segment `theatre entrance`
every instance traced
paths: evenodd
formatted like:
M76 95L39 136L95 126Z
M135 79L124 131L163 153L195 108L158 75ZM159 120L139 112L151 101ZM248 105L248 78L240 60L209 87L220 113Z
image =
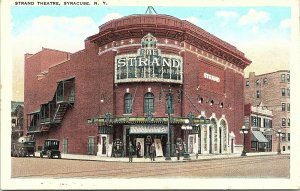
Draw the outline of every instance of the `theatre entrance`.
M133 152L134 157L143 157L148 158L150 155L150 146L154 141L156 151L156 155L157 157L161 157L165 156L166 151L167 135L167 127L162 125L158 126L158 125L133 125L126 128L126 156L128 156L128 147L130 140L134 147L134 154Z

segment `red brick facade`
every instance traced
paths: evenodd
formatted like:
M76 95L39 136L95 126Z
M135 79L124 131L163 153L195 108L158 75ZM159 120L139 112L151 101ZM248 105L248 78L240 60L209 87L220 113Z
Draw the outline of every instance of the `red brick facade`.
M216 121L216 129L220 126L222 120L228 130L220 131L212 130L215 134L215 139L223 143L213 142L216 146L211 153L223 153L230 152L230 134L235 136L235 145L242 145L242 138L238 130L243 126L244 110L244 78L243 71L251 62L243 54L234 47L186 21L183 21L173 17L162 15L134 15L111 21L99 27L99 33L88 38L85 42L85 49L72 54L55 50L45 49L33 55L26 55L25 64L25 85L24 102L25 124L29 125L31 121L29 113L39 110L42 104L51 101L56 94L58 84L62 81L72 78L74 83L75 95L74 103L68 106L61 122L49 127L44 131L37 127L36 132L27 132L34 134L37 141L37 146L42 146L43 139L54 138L61 140L61 150L69 153L88 154L95 154L101 150L99 146L103 145L103 141L109 140L105 145L111 147L111 142L117 138L122 140L126 138L124 124L113 124L113 134L98 136L97 123L88 124L88 119L104 116L108 112L115 118L125 116L143 117L148 115L144 111L144 97L147 92L151 92L154 96L154 110L153 117L167 117L166 110L165 92L170 86L174 99L174 118L186 117L191 111L195 117L203 116ZM141 39L148 34L153 35L157 40L157 47L162 54L175 55L182 57L183 64L182 69L183 83L155 82L140 82L115 83L115 56L129 54L136 54L141 45ZM124 114L124 95L129 92L133 97L131 115ZM178 136L184 140L184 132L179 125L172 125L172 144ZM90 146L95 148L93 153L89 153ZM200 128L205 128L209 132L208 124ZM200 153L210 153L207 149Z

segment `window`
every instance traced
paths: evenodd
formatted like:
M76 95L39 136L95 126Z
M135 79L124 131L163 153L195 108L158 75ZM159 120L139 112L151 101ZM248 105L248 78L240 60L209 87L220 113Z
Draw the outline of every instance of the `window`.
M282 103L282 111L285 111L286 109L286 104L284 103Z
M261 125L261 118L260 117L252 116L251 115L252 122L252 126L255 127L260 127Z
M151 93L149 92L145 94L144 99L144 113L154 113L154 95Z
M281 74L281 82L285 82L285 74Z
M288 141L290 141L290 133L288 133Z
M290 94L290 88L287 88L287 95L289 98Z
M129 114L132 113L132 95L130 93L126 93L124 97L124 112L125 114Z
M257 98L260 98L261 97L261 93L260 90L257 90L256 95Z
M287 103L287 111L290 111L290 103Z
M288 118L287 121L287 125L290 126L290 118Z
M259 86L260 84L260 79L256 80L256 85Z
M165 112L167 115L169 110L170 112L170 114L174 114L174 102L173 95L169 93L169 94L166 95L166 105Z
M285 96L285 88L282 88L282 96Z
M246 81L246 87L249 87L250 86L250 82L248 81Z
M272 128L272 120L270 119L263 118L265 119L263 119L264 125L263 127L266 128Z
M267 85L268 83L267 77L266 79L265 77L263 81L264 85Z
M288 74L286 75L287 81L288 82L290 82L290 74Z
M282 126L286 126L286 118L282 118Z

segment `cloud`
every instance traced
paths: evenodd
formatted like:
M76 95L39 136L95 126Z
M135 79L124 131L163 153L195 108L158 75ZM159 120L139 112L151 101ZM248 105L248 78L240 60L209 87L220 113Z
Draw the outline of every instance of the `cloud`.
M184 20L186 20L196 25L198 25L200 20L196 17L194 17L190 16L192 17L188 17Z
M123 17L124 16L119 13L109 13L103 17L101 21L101 25L102 24L111 20L116 19Z
M26 53L34 53L38 51L43 47L52 48L72 52L77 51L84 48L84 39L98 32L98 27L94 21L89 17L73 17L75 18L61 17L41 16L32 20L31 25L16 36L13 37L13 53L16 55L22 55Z
M218 11L214 14L218 17L229 18L234 18L238 17L238 13L237 13L233 11Z
M270 14L267 12L262 11L258 11L254 9L250 9L247 14L243 15L239 20L239 24L242 25L255 25L267 23L271 18L270 19Z
M280 24L280 28L285 29L292 27L291 26L291 19L285 19L281 21Z

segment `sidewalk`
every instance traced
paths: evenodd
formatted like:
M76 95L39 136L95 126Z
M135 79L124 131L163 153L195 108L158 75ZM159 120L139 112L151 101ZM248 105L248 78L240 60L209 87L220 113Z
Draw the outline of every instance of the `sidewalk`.
M191 154L190 156L191 160L183 160L183 156L182 158L181 156L179 161L176 157L171 157L171 160L165 160L165 157L156 157L154 162L185 162L189 161L208 160L220 159L231 158L236 158L241 157L241 154L236 153L232 154L210 154L198 155L198 159L197 159L195 154ZM129 161L128 157L117 157L119 158L111 157L106 157L90 155L67 154L61 154L62 159L75 160L99 161L120 162L127 162ZM258 153L247 153L247 157L258 156L272 156L277 155L277 152L260 152ZM147 162L151 162L150 158L133 158L133 162L141 162L139 163ZM39 157L39 153L37 151L34 156ZM290 153L284 153L281 155L285 155Z

